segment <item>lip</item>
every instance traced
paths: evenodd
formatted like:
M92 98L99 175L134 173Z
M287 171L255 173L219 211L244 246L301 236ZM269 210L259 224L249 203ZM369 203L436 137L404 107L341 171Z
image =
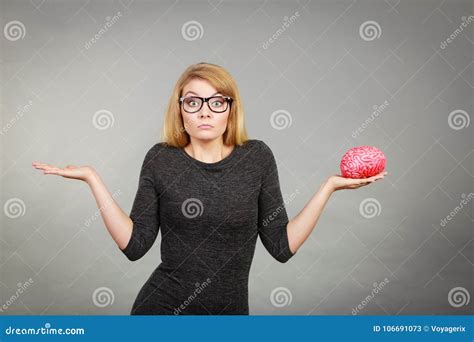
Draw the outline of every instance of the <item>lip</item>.
M213 126L208 124L201 124L203 125L199 125L198 128L203 128L201 129L209 128L213 128Z

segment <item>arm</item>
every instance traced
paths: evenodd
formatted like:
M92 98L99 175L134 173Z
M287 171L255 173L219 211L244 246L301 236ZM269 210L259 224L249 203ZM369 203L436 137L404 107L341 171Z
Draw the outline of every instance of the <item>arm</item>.
M334 190L327 181L322 184L317 192L297 215L290 220L287 227L289 243L291 251L295 253L312 232L325 206Z
M344 178L339 175L330 176L326 181L322 183L319 189L316 193L298 214L290 220L287 227L288 233L289 245L292 253L295 253L301 246L311 233L323 211L325 206L333 192L344 189L355 189L372 183L380 179L383 179L387 172L384 172L372 177L364 179L350 179Z
M131 219L116 203L100 177L98 173L92 170L91 175L87 178L87 182L92 192L97 204L106 227L108 231L120 249L124 249L127 245L130 239L133 227L133 223Z
M119 207L106 187L101 178L92 166L83 166L79 167L70 165L64 168L60 168L39 162L35 162L31 165L37 169L43 170L43 174L50 174L59 175L65 178L81 180L88 184L92 192L100 211L102 217L108 231L122 252L126 255L128 259L133 261L142 257L151 247L157 236L159 224L159 219L158 208L159 202L152 170L152 162L156 155L153 148L148 151L143 162L140 174L139 185L135 198L131 212L129 216Z
M263 150L262 160L263 168L262 185L259 197L259 233L263 243L267 250L280 262L286 262L294 255L311 233L323 211L325 206L333 192L344 189L355 189L372 183L380 179L383 179L387 172L382 172L375 176L364 179L352 179L344 178L339 175L330 176L327 180L322 183L319 189L316 193L298 214L289 221L282 197L280 187L277 167L275 159L271 150L265 143L261 142Z

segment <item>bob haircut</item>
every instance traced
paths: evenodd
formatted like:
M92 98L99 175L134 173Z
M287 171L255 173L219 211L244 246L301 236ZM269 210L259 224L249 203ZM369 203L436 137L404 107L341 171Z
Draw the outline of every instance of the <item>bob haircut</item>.
M240 95L236 82L227 70L222 67L215 64L201 62L187 67L178 80L170 97L165 115L165 118L162 131L162 141L168 145L176 147L183 147L190 143L190 135L186 132L181 111L179 99L182 94L183 89L190 80L196 78L206 80L219 92L225 96L229 96L233 98L227 122L227 127L223 135L223 143L226 145L241 145L247 141L248 137L244 121L244 114L243 107Z

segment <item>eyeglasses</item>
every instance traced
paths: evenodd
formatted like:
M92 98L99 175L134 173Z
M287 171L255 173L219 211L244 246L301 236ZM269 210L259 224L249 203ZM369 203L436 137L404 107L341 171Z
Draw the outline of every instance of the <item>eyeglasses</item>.
M196 96L192 96L186 97L183 96L178 99L183 108L187 113L195 113L199 111L202 107L204 102L207 102L208 108L213 112L217 113L221 113L226 111L233 100L231 97L225 96L214 96L206 98Z

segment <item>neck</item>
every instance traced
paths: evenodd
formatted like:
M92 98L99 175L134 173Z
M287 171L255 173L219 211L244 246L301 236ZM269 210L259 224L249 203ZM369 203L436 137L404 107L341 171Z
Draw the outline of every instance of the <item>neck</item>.
M213 140L199 140L191 138L191 143L185 147L186 152L194 158L200 161L208 163L214 163L219 161L223 159L229 155L233 151L233 146L227 146L223 144L222 138Z

